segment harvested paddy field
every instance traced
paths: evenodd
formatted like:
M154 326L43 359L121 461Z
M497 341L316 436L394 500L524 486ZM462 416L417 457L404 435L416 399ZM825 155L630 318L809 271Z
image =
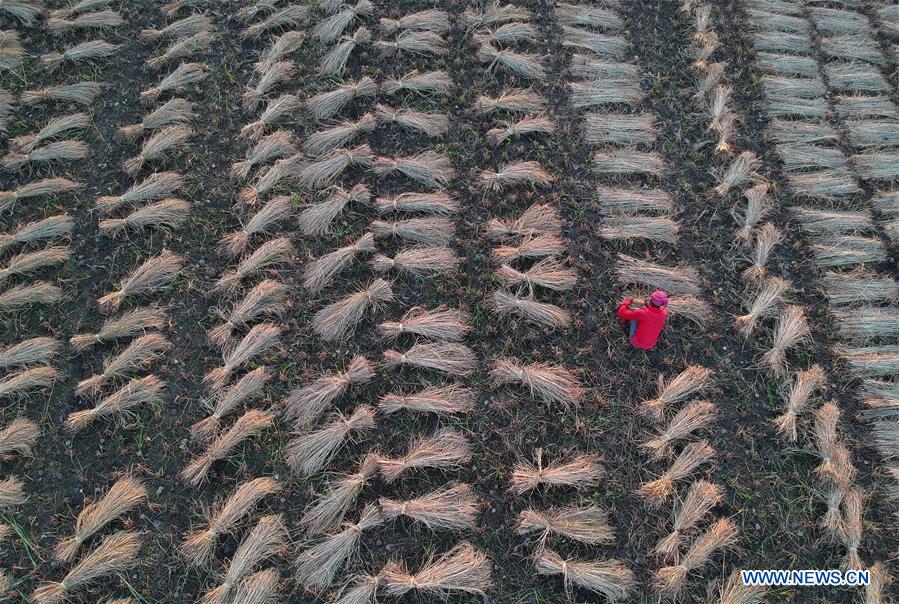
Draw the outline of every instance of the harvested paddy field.
M343 0L0 0L0 601L52 604L491 602L496 604L614 602L882 604L899 599L899 464L899 186L899 7L887 0L628 0L487 2ZM668 321L655 348L632 347L615 312L630 297L636 309L658 288L668 292ZM867 586L743 586L741 569L832 569L867 572Z

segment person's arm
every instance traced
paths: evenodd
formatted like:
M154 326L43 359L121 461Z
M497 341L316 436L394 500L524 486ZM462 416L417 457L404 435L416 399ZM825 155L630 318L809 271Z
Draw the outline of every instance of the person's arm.
M627 298L619 307L617 313L618 317L623 320L634 320L639 319L641 312L639 311L633 311L628 309L632 301L632 298Z

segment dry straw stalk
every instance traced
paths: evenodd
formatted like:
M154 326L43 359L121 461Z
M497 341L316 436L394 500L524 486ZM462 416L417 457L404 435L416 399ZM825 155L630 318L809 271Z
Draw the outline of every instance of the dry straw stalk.
M29 392L39 389L50 389L62 375L54 368L50 367L36 367L5 376L0 382L0 400L20 398L26 396Z
M79 334L70 338L70 343L77 351L84 351L96 345L134 336L142 335L151 330L162 329L166 324L168 319L166 313L159 308L151 307L134 309L114 318L107 319L96 334Z
M767 278L759 284L755 297L748 299L747 314L738 316L735 320L740 331L744 337L749 337L763 318L770 317L784 300L784 296L792 287L790 282L784 279L772 276Z
M69 248L60 246L51 246L39 251L22 253L16 255L9 259L5 265L0 270L0 285L12 276L30 275L41 269L63 263L69 259L70 253Z
M0 348L0 369L7 369L15 367L24 367L37 364L48 364L59 353L60 342L50 337L37 337L25 340L7 347Z
M155 102L157 98L165 92L182 90L188 86L204 81L208 76L205 65L198 63L182 63L171 73L160 81L158 85L141 92L140 97L143 102L150 103Z
M786 354L787 350L794 347L810 338L811 333L803 311L800 307L791 305L786 307L778 317L771 349L764 354L761 360L763 365L767 366L776 375L782 376L786 374L787 366Z
M721 487L705 480L698 480L689 487L686 495L675 510L672 531L657 544L654 550L663 560L670 561L677 558L686 533L698 525L707 514L723 500L724 492Z
M540 302L535 299L532 294L524 298L514 295L502 290L496 290L493 295L492 304L493 308L500 316L517 315L535 325L548 328L563 329L571 324L571 316L568 311L553 304Z
M47 178L25 184L12 191L0 191L0 211L6 210L13 205L16 201L51 195L56 195L77 190L82 186L81 184L64 178Z
M219 252L226 256L233 257L237 256L245 251L250 240L254 236L273 232L285 222L291 218L293 212L292 199L287 196L278 196L268 202L237 230L224 236L219 242Z
M712 422L716 415L715 405L708 401L692 401L679 410L664 429L656 436L643 443L655 459L660 459L670 454L671 444L686 439L695 433L708 427Z
M123 218L119 219L105 219L100 221L99 226L100 232L115 236L130 228L136 230L167 227L176 228L187 220L192 206L187 202L180 199L166 199L135 210Z
M429 113L406 109L396 109L380 104L375 107L375 117L379 123L396 124L411 131L425 134L430 137L437 137L446 133L450 125L450 121L447 115L439 113Z
M56 304L64 298L62 290L58 287L54 285L42 282L37 282L29 285L23 285L12 287L0 293L0 312L7 312L34 305L41 304Z
M490 219L486 226L486 233L490 239L497 241L517 237L530 237L544 235L560 236L562 232L562 219L558 209L546 204L538 203L530 206L516 219L503 220L496 218Z
M393 299L393 293L390 283L382 279L376 279L366 288L321 309L314 316L312 322L313 330L326 341L335 341L344 340L353 333L356 327L367 312L377 312Z
M655 575L655 585L659 593L668 597L676 597L684 587L685 581L689 573L700 569L707 564L713 554L734 545L738 538L738 529L731 520L721 519L714 524L691 545L678 565L660 568Z
M739 569L732 572L727 581L720 589L717 602L720 604L763 604L765 599L766 591L764 587L756 586L748 586L743 583L743 578Z
M282 327L268 323L254 325L241 341L223 355L223 365L207 373L204 377L204 382L215 390L221 389L237 368L244 366L254 359L279 346Z
M364 488L376 474L378 470L378 457L374 454L366 454L360 461L356 472L338 477L330 483L326 492L319 496L305 508L300 524L304 527L306 535L312 536L330 532L337 528Z
M378 87L374 80L366 76L357 81L340 84L332 90L317 94L309 99L306 104L307 111L314 120L320 121L336 115L348 104L355 99L373 97L378 93Z
M370 204L371 192L364 183L360 183L347 190L337 188L332 191L325 200L311 205L302 211L298 220L298 224L302 233L306 235L322 235L329 232L332 224L341 214L350 202L366 205Z
M518 270L506 264L499 267L495 274L509 287L524 285L531 291L537 286L556 291L567 291L573 288L577 282L577 276L574 270L566 267L557 259L550 257L542 260L534 264L524 272Z
M20 101L24 105L30 105L45 101L59 101L70 102L84 106L90 106L106 87L103 83L84 81L71 84L57 85L23 92Z
M449 183L455 176L455 171L449 160L445 155L432 151L425 151L412 156L381 157L374 158L371 168L374 174L381 176L398 173L426 187L433 189L439 189Z
M441 246L416 246L398 251L392 258L376 253L371 262L372 267L375 272L382 274L392 270L418 276L431 275L452 272L460 262L452 248Z
M425 245L436 246L445 246L451 242L454 232L454 224L450 219L443 217L428 217L424 218L412 218L394 221L374 220L370 225L373 235L379 239L390 237L398 238L408 241Z
M533 237L526 237L515 245L506 245L493 248L491 255L492 260L499 264L508 264L519 259L540 259L560 255L565 251L566 245L560 238L554 235L541 234Z
M220 346L224 346L232 341L234 330L245 327L257 319L264 317L281 317L290 305L290 291L288 287L276 281L267 279L258 284L240 301L235 304L227 315L225 323L211 330L207 336L210 341Z
M671 268L656 264L619 253L616 268L616 272L620 281L625 284L637 284L656 289L663 289L670 293L697 296L701 294L700 278L698 272L692 267L679 267Z
M37 425L27 418L19 417L11 422L0 431L0 456L6 456L14 453L20 455L32 457L32 447L36 441L39 435L39 430Z
M434 9L428 9L405 15L397 19L381 18L379 21L379 26L382 33L386 35L390 35L401 30L413 30L430 31L436 33L445 33L449 31L450 27L449 14L445 11Z
M11 477L4 480L0 481L0 509L8 508L20 505L27 501L27 496L25 492L24 483L16 477Z
M263 366L249 372L232 385L215 396L213 400L207 400L203 402L211 412L210 416L193 424L190 429L190 433L192 441L205 444L218 431L221 419L234 412L242 405L262 396L264 387L271 377L269 370Z
M456 215L459 211L459 202L444 192L429 193L407 192L394 196L377 198L373 204L380 215L395 212L418 212L436 215Z
M134 185L121 195L99 197L96 201L96 208L102 214L108 214L124 206L141 204L162 199L173 194L185 185L185 178L175 172L159 172L151 175L141 182Z
M244 279L276 266L284 264L290 264L293 260L295 252L293 245L287 237L281 237L262 244L251 254L243 258L234 270L225 272L215 285L215 289L230 293L236 292Z
M233 164L230 173L231 177L237 180L244 180L248 178L252 170L273 160L286 158L297 154L297 149L294 143L294 136L286 130L278 130L261 139L247 154L245 160Z
M118 290L109 293L98 299L98 304L102 309L118 308L127 297L155 293L168 287L175 279L185 265L182 257L166 249L158 256L149 259L140 266L128 277L120 282Z
M544 57L525 53L520 53L505 49L501 50L494 47L487 42L483 42L477 53L477 58L483 63L487 64L487 72L491 71L500 66L512 74L528 79L544 80L546 76L544 64Z
M389 394L381 397L378 407L381 412L389 414L405 410L416 412L435 413L439 415L447 415L469 413L475 406L475 391L455 384L449 384L444 386L430 386L407 395Z
M277 604L283 596L279 592L280 573L275 569L270 568L251 573L231 590L232 594L231 602L246 602L256 604Z
M522 89L504 89L496 98L482 95L477 98L474 108L478 113L485 114L507 111L523 114L538 113L546 109L546 100L538 94L530 90Z
M381 323L378 327L379 332L386 338L395 339L404 334L409 334L426 338L433 341L457 342L462 341L471 328L468 313L459 309L449 309L439 308L432 311L419 307L415 307L406 312L400 320L395 322L391 321Z
M497 171L485 170L477 177L481 184L489 191L501 191L511 186L522 185L528 185L538 187L546 187L555 181L555 177L542 168L539 162L533 161L518 161L501 166Z
M63 134L73 130L82 130L87 128L91 125L91 120L89 115L85 113L77 113L59 117L52 120L38 132L32 135L19 136L10 141L10 146L20 152L25 153L29 153L35 150L38 146L51 139L56 138Z
M809 404L809 400L814 394L825 386L827 382L827 377L822 367L816 364L806 370L802 370L797 372L786 394L786 410L782 415L775 419L775 424L779 432L791 442L796 442L798 437L797 428L797 421L799 416L804 413Z

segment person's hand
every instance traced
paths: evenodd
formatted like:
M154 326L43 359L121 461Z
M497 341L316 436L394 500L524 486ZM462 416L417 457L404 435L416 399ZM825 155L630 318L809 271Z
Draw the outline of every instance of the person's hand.
M627 307L629 307L633 300L633 298L631 297L629 297L625 299L622 304Z

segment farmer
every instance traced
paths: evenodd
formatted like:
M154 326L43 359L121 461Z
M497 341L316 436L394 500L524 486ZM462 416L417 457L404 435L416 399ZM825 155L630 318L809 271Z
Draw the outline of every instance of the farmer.
M669 302L666 292L661 290L655 290L644 307L633 310L628 309L634 299L628 298L619 306L617 314L626 327L631 345L644 350L654 349L665 323L667 315L665 308Z

